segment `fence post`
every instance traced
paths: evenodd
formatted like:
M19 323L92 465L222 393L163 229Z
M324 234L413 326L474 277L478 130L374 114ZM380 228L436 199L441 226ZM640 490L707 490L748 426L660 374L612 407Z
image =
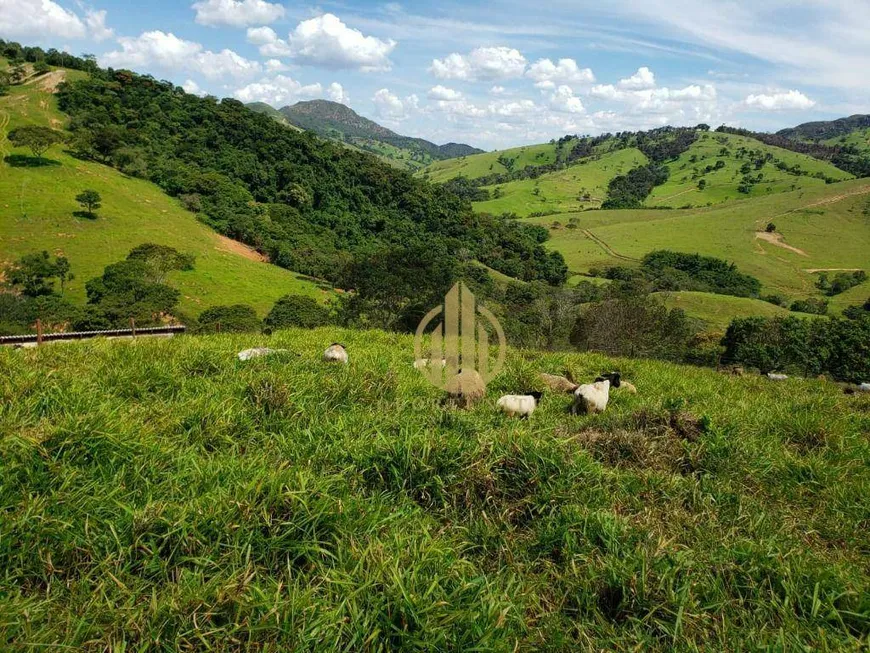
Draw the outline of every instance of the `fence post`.
M219 320L216 324L216 331L219 335L221 331L221 324Z
M130 320L131 329L133 338L136 338L136 332L135 319L131 317Z
M39 347L43 342L43 329L41 319L36 319L37 337L37 344Z

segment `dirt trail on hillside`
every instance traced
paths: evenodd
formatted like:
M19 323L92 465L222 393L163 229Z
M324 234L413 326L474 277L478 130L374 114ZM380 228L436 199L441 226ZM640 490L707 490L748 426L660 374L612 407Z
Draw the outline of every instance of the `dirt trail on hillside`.
M867 194L870 193L870 186L864 186L857 189L820 200L773 216L775 218L799 211L819 206L835 203L854 196ZM757 221L761 222L762 220Z
M771 233L764 231L758 231L755 236L756 238L767 242L771 244L793 252L803 256L808 256L808 254L803 250L799 248L791 246L784 242L782 235L777 233Z
M860 268L810 268L808 269L803 269L803 271L811 274L815 273L826 272L840 272L838 271L853 272L860 271Z
M240 242L218 234L215 234L218 244L215 248L216 250L241 256L249 260L258 262L269 263L268 257L262 254L251 247Z
M55 93L59 84L65 80L66 74L66 70L55 70L36 78L29 79L22 85L37 85L39 89L51 93Z
M609 255L621 260L632 261L636 262L638 259L622 255L613 250L609 245L596 236L589 230L583 230L582 233L589 239L597 244Z

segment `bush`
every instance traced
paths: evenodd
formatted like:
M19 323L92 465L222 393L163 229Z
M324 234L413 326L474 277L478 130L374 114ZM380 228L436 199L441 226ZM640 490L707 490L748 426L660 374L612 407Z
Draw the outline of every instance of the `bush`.
M796 300L791 304L790 309L793 312L800 312L818 315L823 315L827 314L828 308L828 301L826 300L814 298L808 298L803 300Z
M765 231L768 233L772 233L776 232L776 228L775 224L771 222L766 225Z
M831 282L826 273L821 273L816 283L816 287L820 289L825 294L829 296L835 296L863 283L867 280L867 275L865 271L860 270L849 272L839 272Z
M763 300L774 305L782 307L788 307L788 300L784 296L776 294L766 295L767 296L762 297Z
M261 323L254 308L248 305L237 304L228 306L216 306L203 311L198 320L197 330L201 332L217 332L228 333L257 332L261 330Z
M328 309L320 304L313 298L301 295L287 295L278 300L263 322L268 326L275 329L294 327L312 328L325 325L329 322L330 315Z

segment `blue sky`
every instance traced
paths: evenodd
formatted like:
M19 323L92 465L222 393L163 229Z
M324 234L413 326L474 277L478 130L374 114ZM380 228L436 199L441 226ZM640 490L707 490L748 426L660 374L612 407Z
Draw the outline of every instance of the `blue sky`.
M578 0L459 2L381 2L350 0L312 4L263 0L157 0L133 4L125 0L0 0L0 38L96 55L102 65L128 68L181 84L191 92L267 102L277 107L316 97L334 99L399 132L440 142L465 142L487 149L545 141L569 133L591 134L672 124L723 123L770 131L802 122L870 111L870 0L627 0L612 2Z

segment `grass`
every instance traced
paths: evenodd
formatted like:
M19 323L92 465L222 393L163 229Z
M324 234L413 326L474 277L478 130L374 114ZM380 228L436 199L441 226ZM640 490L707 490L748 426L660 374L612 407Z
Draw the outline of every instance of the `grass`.
M825 140L821 143L834 146L853 146L866 153L870 153L870 128L864 128L855 130L846 135Z
M527 219L531 223L550 227L552 237L547 246L562 252L572 272L581 273L593 268L614 265L632 265L650 250L667 249L714 256L734 262L741 271L757 277L762 281L765 293L781 293L789 298L820 296L814 286L817 276L806 271L819 268L857 268L870 270L870 221L865 213L870 196L870 183L866 180L853 180L806 190L755 198L708 208L680 210L641 210L595 211ZM803 255L757 239L755 234L770 221L774 222L785 243L804 251ZM576 230L564 226L575 215L578 220ZM592 233L600 242L590 240L585 231ZM564 225L553 230L554 219Z
M555 162L560 153L557 144L546 143L538 145L531 145L434 162L421 172L424 177L435 183L447 181L458 176L463 176L472 179L498 173L505 173L508 169L497 160L501 157L514 160L513 169L520 170L528 166L539 166ZM569 143L563 147L565 152L569 151L573 143Z
M105 266L124 258L132 248L144 242L153 242L172 246L196 255L196 269L191 272L173 274L168 281L182 292L180 307L186 314L194 315L211 306L244 302L254 306L260 315L265 315L277 299L289 293L325 298L329 294L313 283L289 271L255 260L239 244L225 241L153 184L125 176L113 168L75 159L57 145L43 155L53 164L37 167L14 167L1 160L7 155L30 155L28 150L12 148L5 136L10 129L27 124L51 125L62 129L66 117L57 110L55 98L34 85L12 87L8 96L0 98L0 265L10 263L23 254L43 250L68 256L76 279L67 286L69 297L84 302L86 281L101 274ZM74 197L86 188L97 190L104 200L95 220L74 216L81 209Z
M870 407L867 396L846 396L832 383L791 379L783 383L649 361L514 351L483 402L468 412L440 407L440 394L414 370L410 336L320 329L275 334L75 343L0 352L0 645L5 650L421 650L863 650L870 630L869 515ZM614 393L608 412L591 418L567 415L569 397L547 395L530 420L513 421L494 410L499 394L533 387L538 370L560 373L567 367L581 380L617 368L640 389L637 395ZM348 344L350 366L327 367L318 361L323 347L336 340ZM241 364L234 353L259 344L296 352Z
M787 150L767 145L751 138L729 134L701 133L695 143L675 161L665 163L670 171L669 181L655 188L646 202L648 206L700 206L753 197L824 186L824 180L808 176L797 176L777 169L774 164L778 159L789 166L798 165L809 174L819 173L840 181L853 177L829 163ZM746 162L752 163L750 157L737 158L737 150L742 147L751 150L760 150L773 156L775 161L766 164L758 171L752 164L750 176L754 177L761 173L764 177L762 182L753 185L750 194L739 193L737 189L744 175L739 171ZM693 170L716 164L720 160L726 164L724 168L693 180ZM697 188L699 179L707 180L703 191ZM727 156L719 154L724 147L730 152Z
M791 316L812 317L807 314L792 312L786 309L762 300L727 296L701 292L662 292L656 294L668 308L680 308L690 317L703 320L711 330L724 332L735 317L787 317Z
M475 210L494 214L515 213L520 217L525 217L533 213L543 213L552 214L581 211L587 208L597 208L606 197L608 183L615 176L626 173L633 168L647 163L647 159L638 149L631 148L604 154L598 159L585 159L586 163L572 166L563 170L543 175L537 179L520 180L485 188L493 195L497 187L503 195L497 199L474 203ZM591 201L584 201L579 198L585 193L589 193Z

